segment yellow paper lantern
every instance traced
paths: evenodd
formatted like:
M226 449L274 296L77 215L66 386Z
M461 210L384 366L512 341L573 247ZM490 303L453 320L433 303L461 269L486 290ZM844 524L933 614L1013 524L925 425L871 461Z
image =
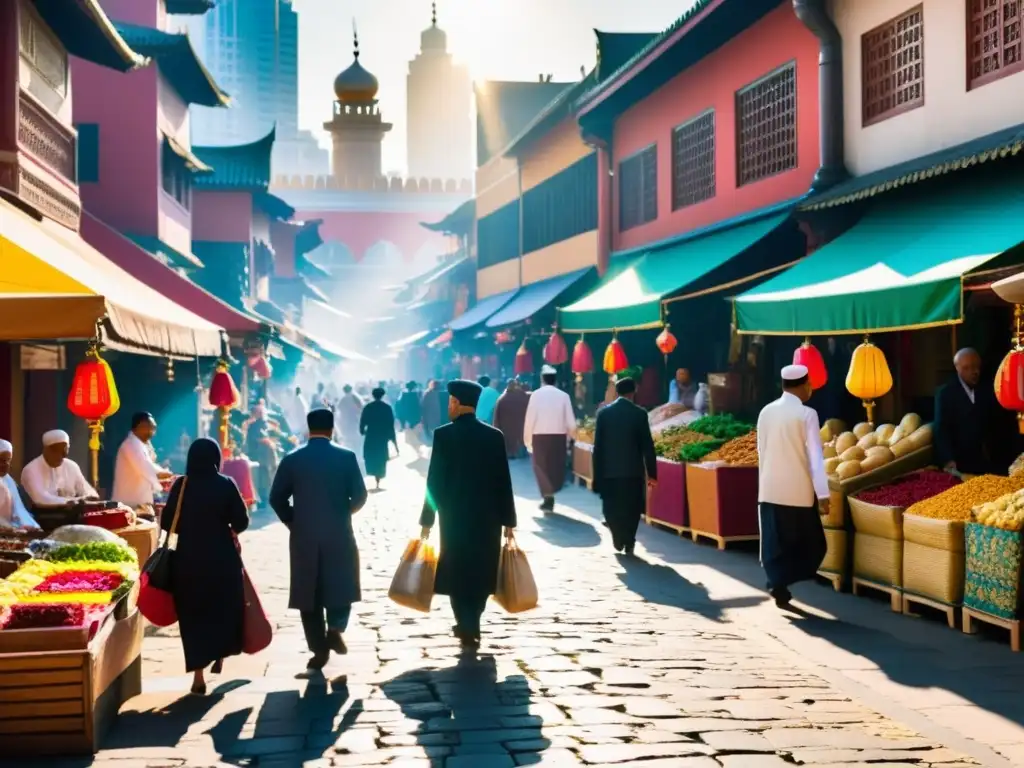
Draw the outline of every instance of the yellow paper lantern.
M869 340L866 336L864 342L854 350L846 379L846 389L854 396L861 399L866 410L868 422L873 424L874 401L888 393L893 385L893 379L883 352Z

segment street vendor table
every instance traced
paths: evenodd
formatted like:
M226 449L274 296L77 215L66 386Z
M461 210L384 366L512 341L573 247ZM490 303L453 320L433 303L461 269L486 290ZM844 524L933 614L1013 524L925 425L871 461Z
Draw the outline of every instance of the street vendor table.
M135 525L125 528L115 529L113 532L125 540L137 553L140 567L144 565L156 547L159 539L160 528L156 522L139 520Z
M575 478L588 488L592 488L593 478L593 445L576 441L573 446L572 457L572 468Z
M759 539L758 509L758 468L710 463L697 464L689 462L686 466L686 489L688 501L689 521L694 542L703 537L715 541L720 549L724 549L727 543L742 541L755 541Z
M647 515L648 524L660 525L682 533L689 531L688 507L686 493L686 479L685 464L661 458L657 458L658 483L651 492Z

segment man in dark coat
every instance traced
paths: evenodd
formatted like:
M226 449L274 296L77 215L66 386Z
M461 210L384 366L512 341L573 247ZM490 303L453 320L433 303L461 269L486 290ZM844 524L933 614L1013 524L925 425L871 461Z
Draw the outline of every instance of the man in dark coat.
M966 348L958 351L954 358L957 376L937 391L935 399L934 438L937 463L945 469L973 475L992 473L1005 475L1016 454L1015 450L1017 439L1013 425L1013 416L998 405L991 385L981 386L981 357L974 349Z
M331 651L340 654L348 653L343 638L350 617L352 604L361 599L359 553L352 526L352 516L366 504L367 492L355 453L333 443L334 417L330 409L318 408L308 413L309 442L281 460L270 494L270 504L289 531L290 579L289 608L299 610L308 646L313 655L307 666L307 675L318 673L325 665Z
M634 403L636 384L632 378L621 378L616 384L617 399L598 413L595 432L593 458L593 490L601 496L603 513L612 536L615 549L628 555L633 555L638 524L646 509L647 489L657 483L656 455L646 411Z
M450 423L435 430L433 451L427 477L427 492L420 520L423 536L427 537L439 513L441 527L440 552L435 581L435 593L449 595L456 622L454 633L465 647L477 647L480 641L480 621L488 597L495 593L503 527L508 538L517 524L514 498L503 436L498 430L477 420L475 412L482 388L474 382L457 380L448 383Z
M494 412L494 426L503 433L508 458L512 460L521 458L525 452L523 436L526 413L530 397L516 379L510 379L504 394L499 397Z

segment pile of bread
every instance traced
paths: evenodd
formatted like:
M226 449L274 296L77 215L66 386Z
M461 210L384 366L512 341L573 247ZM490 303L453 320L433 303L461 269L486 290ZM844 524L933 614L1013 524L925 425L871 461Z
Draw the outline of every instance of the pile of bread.
M821 430L826 473L843 481L877 469L901 457L932 444L932 425L922 425L920 416L909 412L898 425L882 424L876 428L867 422L857 424L852 431L845 431L845 426L840 420L830 419Z

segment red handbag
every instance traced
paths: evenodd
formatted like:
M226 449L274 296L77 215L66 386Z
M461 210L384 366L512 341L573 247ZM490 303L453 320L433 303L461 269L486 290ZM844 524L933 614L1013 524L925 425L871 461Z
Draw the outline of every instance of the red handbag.
M267 648L271 643L273 635L273 628L260 602L258 594L247 573L243 568L243 584L245 605L244 610L243 633L243 652L250 655L256 654Z
M173 550L171 539L176 532L187 479L183 478L170 528L163 546L157 549L150 557L142 571L139 581L140 588L137 603L138 610L152 625L159 627L166 627L175 624L178 620L173 594L150 584L150 572L155 570L162 578L169 579Z

